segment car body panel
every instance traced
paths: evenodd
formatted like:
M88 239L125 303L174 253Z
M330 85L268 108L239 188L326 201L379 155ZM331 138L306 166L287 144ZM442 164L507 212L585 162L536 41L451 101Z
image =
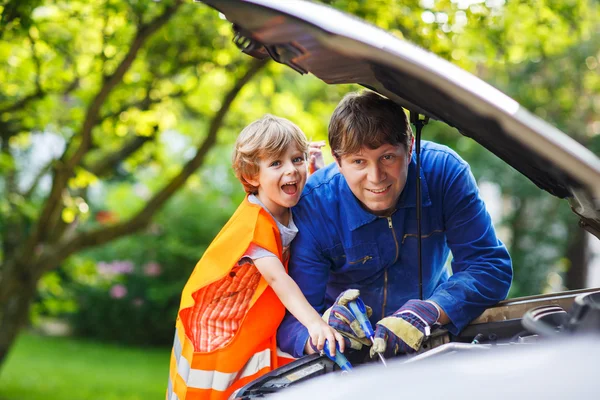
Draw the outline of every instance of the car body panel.
M533 345L482 345L448 344L454 349L450 352L416 362L404 363L400 360L388 360L388 368L376 364L367 368L357 368L350 374L326 374L271 396L271 400L322 399L330 400L420 398L433 396L456 400L471 399L501 400L508 399L588 399L597 398L600 391L600 382L597 378L596 362L600 354L600 338L596 336L573 339L551 340Z

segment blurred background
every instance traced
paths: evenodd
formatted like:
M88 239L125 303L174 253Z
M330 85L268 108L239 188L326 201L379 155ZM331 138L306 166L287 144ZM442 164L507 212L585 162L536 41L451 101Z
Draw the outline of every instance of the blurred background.
M233 46L231 25L214 10L191 1L161 0L0 0L0 399L131 399L164 398L170 351L181 290L197 260L245 195L230 169L231 146L242 127L268 112L295 121L312 140L326 139L329 116L342 95L359 87L329 86L311 76L304 76L273 62L256 62ZM325 3L357 16L425 48L479 76L600 155L600 10L596 0L368 0L332 0ZM567 203L550 196L470 139L443 124L433 122L424 129L423 137L449 145L470 163L501 236L513 257L515 276L510 297L600 285L600 242L580 229Z

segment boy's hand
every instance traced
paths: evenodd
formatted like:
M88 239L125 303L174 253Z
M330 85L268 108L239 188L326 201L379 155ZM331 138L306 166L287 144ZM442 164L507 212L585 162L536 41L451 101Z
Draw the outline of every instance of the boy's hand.
M324 321L320 319L307 327L310 336L306 347L311 347L312 352L305 348L305 352L308 354L321 351L323 349L325 341L328 340L330 354L334 356L336 351L336 341L338 344L341 352L344 352L345 344L343 336Z
M317 141L309 143L309 147L308 159L309 161L309 175L324 167L325 165L323 156L321 148L325 146L325 141Z

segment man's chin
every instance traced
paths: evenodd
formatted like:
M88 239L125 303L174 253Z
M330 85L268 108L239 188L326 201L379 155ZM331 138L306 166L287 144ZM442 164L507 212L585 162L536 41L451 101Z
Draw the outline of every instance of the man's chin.
M374 202L370 202L366 204L363 204L363 208L369 212L375 215L380 216L386 216L390 215L394 208L394 206L386 202L387 203Z

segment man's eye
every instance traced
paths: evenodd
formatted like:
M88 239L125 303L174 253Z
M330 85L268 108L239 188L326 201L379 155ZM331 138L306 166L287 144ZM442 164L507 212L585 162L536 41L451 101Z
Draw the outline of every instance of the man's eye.
M395 160L396 159L395 155L390 154L386 154L381 157L381 162L384 164L392 164Z
M268 165L271 167L275 167L280 165L282 163L278 160L272 162Z

